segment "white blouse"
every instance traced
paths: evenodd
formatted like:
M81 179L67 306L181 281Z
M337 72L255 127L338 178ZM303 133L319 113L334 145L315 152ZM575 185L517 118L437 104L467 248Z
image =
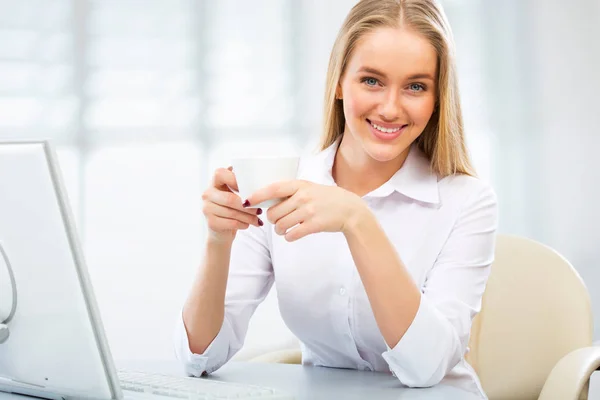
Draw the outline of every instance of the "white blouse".
M285 323L301 342L303 364L308 365L392 372L406 387L423 387L443 383L453 385L485 397L476 373L465 360L472 319L478 313L493 259L497 221L496 195L489 185L478 179L463 175L448 176L440 180L430 169L426 156L413 144L404 164L390 180L363 198L377 218L415 282L422 291L421 302L415 318L403 337L393 349L389 348L379 330L366 293L342 233L318 233L290 243L276 233L270 223L239 232L233 244L225 304L225 318L220 332L203 354L191 354L182 319L178 321L175 350L187 373L194 376L215 371L228 361L242 346L251 315L275 283L280 311ZM331 171L337 147L335 143L330 148L302 160L297 178L325 185L335 185Z

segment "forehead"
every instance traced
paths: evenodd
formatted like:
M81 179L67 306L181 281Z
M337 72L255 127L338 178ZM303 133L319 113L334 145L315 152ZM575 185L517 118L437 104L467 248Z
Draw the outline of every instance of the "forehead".
M411 30L404 28L378 28L364 35L358 42L354 50L347 69L355 72L363 66L373 67L390 76L399 77L423 73L428 73L435 77L437 66L437 54L434 48L425 37Z

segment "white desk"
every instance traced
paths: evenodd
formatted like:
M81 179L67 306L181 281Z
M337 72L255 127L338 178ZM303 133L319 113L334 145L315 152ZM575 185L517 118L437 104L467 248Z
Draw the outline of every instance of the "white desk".
M329 400L336 399L355 400L374 399L378 400L397 399L463 399L467 400L480 398L455 387L439 385L433 388L419 389L410 389L401 387L399 380L390 374L318 367L305 367L298 365L240 362L231 362L204 379L210 379L251 384L275 388L294 395L297 400ZM182 370L178 363L158 363L124 362L116 364L119 368L142 371L163 373L173 375L182 375Z
M298 365L255 363L231 363L211 375L210 379L239 382L272 387L294 395L297 400L331 400L335 399L354 400L377 399L375 400L424 399L443 399L447 400L460 399L479 399L481 398L454 387L441 385L432 388L416 389L402 388L397 378L390 374L316 367L305 367Z

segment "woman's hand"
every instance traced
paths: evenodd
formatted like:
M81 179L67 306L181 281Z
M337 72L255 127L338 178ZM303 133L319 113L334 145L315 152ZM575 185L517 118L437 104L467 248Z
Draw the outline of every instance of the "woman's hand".
M215 171L211 186L202 194L203 204L203 213L207 221L209 233L209 240L228 243L232 242L235 237L238 229L247 229L249 225L262 226L263 222L256 216L262 213L262 209L248 209L243 207L241 199L237 194L233 193L230 189L238 190L237 182L231 167L227 169L220 168Z
M313 233L324 232L341 232L345 234L354 227L355 223L368 209L366 203L357 195L339 187L322 185L300 180L292 180L273 184L254 193L247 200L246 205L257 204L270 199L287 198L267 211L267 219L274 225L276 234L285 235L286 240L291 242Z

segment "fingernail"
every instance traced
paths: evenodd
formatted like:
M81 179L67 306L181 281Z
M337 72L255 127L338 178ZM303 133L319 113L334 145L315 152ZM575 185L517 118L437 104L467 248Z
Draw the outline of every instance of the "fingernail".
M258 222L259 226L263 226L264 225L263 221L259 218L258 217Z
M258 208L257 211L257 215L261 215L263 211L261 210L263 209Z
M245 200L243 204L244 209L245 208L250 206L250 202L247 200Z

